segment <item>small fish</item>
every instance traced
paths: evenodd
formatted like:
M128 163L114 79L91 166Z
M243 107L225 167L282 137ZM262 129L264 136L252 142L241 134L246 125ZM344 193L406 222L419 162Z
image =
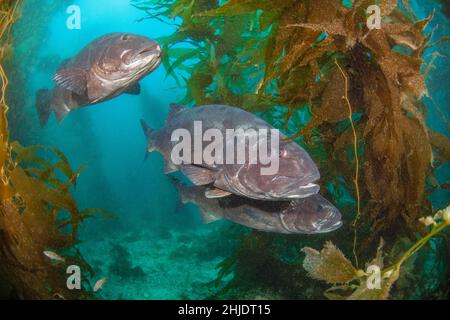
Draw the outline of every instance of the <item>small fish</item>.
M186 129L193 138L196 134L194 122L201 122L203 131L211 129L219 130L223 137L223 146L233 143L234 137L227 137L227 130L244 131L251 129L257 131L274 129L271 125L253 114L241 109L224 105L209 105L196 107L191 109L173 103L165 125L161 130L153 130L141 119L141 124L148 141L147 152L157 151L162 154L166 161L166 174L179 170L195 185L213 185L214 188L207 189L206 194L207 198L216 198L228 196L234 194L249 198L263 200L283 200L306 197L310 195L318 193L320 188L315 182L321 177L317 167L306 151L293 141L279 141L278 157L278 171L274 174L261 175L261 168L268 166L258 161L254 164L247 159L244 164L215 163L211 165L205 162L201 164L187 164L175 165L172 160L172 151L176 144L171 138L173 132L178 129ZM258 141L253 140L246 143L246 154L251 150L257 150ZM280 133L280 140L286 137ZM273 152L268 147L268 154ZM195 157L195 148L192 153ZM205 147L208 142L203 142Z
M177 180L172 179L180 193L181 197L183 203L195 203L199 208L205 223L209 223L223 218L238 224L262 231L285 234L310 234L325 233L333 231L342 226L341 215L338 209L327 200L319 194L312 195L308 197L300 199L295 199L288 201L266 201L250 199L234 195L226 198L209 199L204 196L205 187L199 186L189 186Z
M61 262L65 262L65 258L62 257L56 253L52 251L43 251L43 254L49 258L49 259Z
M161 62L161 48L155 41L143 36L125 33L110 33L94 40L80 51L76 56L62 63L53 78L56 84L52 91L45 89L39 90L36 95L36 104L41 126L45 126L52 112L54 112L58 121L61 122L69 112L79 108L92 105L109 100L123 93L136 95L140 93L139 81L158 67Z
M105 277L103 278L98 280L95 284L93 290L93 292L96 292L102 288L105 283L108 279L109 278Z

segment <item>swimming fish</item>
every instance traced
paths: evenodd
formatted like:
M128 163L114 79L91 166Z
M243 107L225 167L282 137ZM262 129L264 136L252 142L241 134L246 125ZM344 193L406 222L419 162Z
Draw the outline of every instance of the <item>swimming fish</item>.
M191 109L176 104L172 104L165 126L159 130L153 130L141 119L141 124L148 141L147 152L157 151L162 154L166 162L166 173L180 170L196 185L210 185L206 192L206 196L210 198L222 197L234 194L254 199L267 200L275 200L301 198L318 193L319 187L315 182L320 178L320 174L315 164L306 151L293 141L281 141L286 137L280 133L279 137L278 160L278 170L272 174L261 174L261 170L268 167L260 161L251 163L248 156L244 164L223 162L223 164L201 162L201 164L183 163L176 165L172 159L172 150L178 142L171 141L172 133L178 129L186 129L193 137L196 131L194 122L201 122L203 130L215 129L220 131L223 135L223 147L235 140L227 136L227 130L232 129L236 131L252 129L257 131L263 129L270 131L273 127L255 115L238 108L224 105L209 105L196 107ZM250 150L255 150L259 142L249 139L246 143L246 153ZM272 147L267 147L267 154L272 152ZM272 145L272 141L268 138L268 145ZM208 145L207 141L203 143L203 148ZM197 151L193 148L192 152L194 156Z
M56 253L52 251L43 251L43 254L50 259L53 260L61 262L65 262L65 258L62 257Z
M54 112L59 123L73 110L109 100L123 93L136 94L140 93L139 81L158 67L161 62L161 48L155 41L143 36L126 33L110 33L95 40L82 49L76 56L63 62L53 77L56 84L53 90L41 89L36 93L36 101L41 127L45 126L51 113Z
M212 222L223 218L228 220L257 230L285 234L310 234L325 233L333 231L342 226L341 215L338 209L318 193L305 198L291 200L289 201L267 201L250 199L234 195L225 198L209 199L204 196L205 187L199 186L188 186L178 180L172 179L181 195L181 199L183 203L195 203L199 208L205 223Z
M96 292L102 288L105 283L108 279L109 278L105 277L103 278L98 280L95 284L93 290L93 292Z

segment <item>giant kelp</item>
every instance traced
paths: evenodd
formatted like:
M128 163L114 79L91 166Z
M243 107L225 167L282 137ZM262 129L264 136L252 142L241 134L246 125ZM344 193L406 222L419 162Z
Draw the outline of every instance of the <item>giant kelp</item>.
M15 24L11 34L15 38L14 55L4 60L4 67L7 72L10 85L7 94L10 109L8 113L8 121L10 125L9 132L12 139L21 141L23 143L36 144L38 140L40 127L36 126L35 117L30 117L30 110L34 110L35 96L32 94L23 94L23 92L30 92L33 90L30 86L30 75L35 74L41 70L46 70L50 69L49 73L55 71L50 68L56 68L56 64L64 58L56 54L40 60L38 52L43 43L47 43L49 35L47 30L48 24L48 17L58 10L64 10L72 3L67 0L57 1L43 0L45 1L28 0L21 3L21 10L27 18L21 19ZM39 11L33 8L38 5ZM28 130L23 130L24 126Z
M1 175L0 192L0 282L7 282L14 292L14 297L23 298L51 299L58 298L84 298L95 297L85 290L69 290L66 285L67 276L65 268L69 265L77 265L83 270L85 289L89 289L88 274L91 270L74 246L78 240L77 231L80 224L84 219L93 217L95 212L104 212L98 209L80 210L71 193L71 188L76 186L77 179L82 169L73 170L64 155L57 148L46 148L41 146L23 147L17 142L10 143L6 115L8 108L6 94L8 79L3 67L3 62L11 52L10 48L13 44L10 28L20 13L20 1L7 0L0 3L0 73L1 77L0 124L0 171ZM65 262L54 263L43 254L47 250L55 251L65 257ZM55 163L47 159L57 158Z
M417 230L424 232L424 228L418 221L419 217L427 215L432 209L427 195L439 188L446 188L433 178L433 169L450 160L448 138L432 130L425 121L427 109L421 99L428 95L425 79L437 54L426 65L423 56L427 49L445 42L447 38L431 43L432 35L424 32L433 15L421 21L417 18L406 0L375 1L381 9L382 29L368 30L366 10L374 1L356 0L345 5L339 0L305 1L230 0L225 2L192 0L134 0L135 6L147 12L147 18L157 18L175 25L176 30L171 36L160 39L164 46L164 64L169 75L187 86L187 94L183 102L196 104L225 103L256 112L305 146L319 165L322 174L323 190L333 197L351 223L346 224L347 231L354 230L352 237L339 238L340 246L352 252L358 268L358 254L365 260L369 260L380 235L386 238L386 247L390 248L404 236L415 239ZM221 267L222 274L235 273L235 284L255 274L245 268L245 261L254 266L246 257L251 256L255 248L269 240L256 232L243 242L235 255L226 260ZM272 261L274 273L280 270L274 251L266 261ZM284 265L285 270L293 271L295 267ZM284 239L291 245L296 240Z

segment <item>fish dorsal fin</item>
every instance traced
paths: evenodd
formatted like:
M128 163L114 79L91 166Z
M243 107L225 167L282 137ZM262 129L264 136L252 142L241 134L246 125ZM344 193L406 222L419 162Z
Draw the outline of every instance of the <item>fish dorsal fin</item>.
M212 170L205 168L193 165L183 165L180 170L181 170L184 175L189 178L190 181L195 185L206 185L214 182L215 178L215 172Z
M225 191L221 189L216 188L212 188L205 191L205 194L206 198L212 199L217 198L222 198L231 195L232 193Z
M185 106L173 103L169 105L169 113L167 118L167 122L168 121L174 117L177 114L182 111L186 109L186 107Z
M210 212L202 208L200 208L200 212L202 216L202 219L205 224L211 223L218 220L222 219L223 218L219 215L215 213Z
M54 81L56 82L58 86L76 93L76 94L81 95L85 94L87 85L87 74L85 70L78 68L64 68L57 71L53 78Z

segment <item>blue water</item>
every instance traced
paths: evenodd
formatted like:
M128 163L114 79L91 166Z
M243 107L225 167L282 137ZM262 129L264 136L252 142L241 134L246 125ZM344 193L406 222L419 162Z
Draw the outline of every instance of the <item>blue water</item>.
M215 237L221 227L231 225L226 222L206 226L202 224L197 211L193 206L181 206L178 200L178 194L164 173L162 157L154 152L145 162L146 141L138 120L143 118L155 129L163 126L170 102L180 102L187 92L171 78L166 76L166 71L162 66L141 81L141 95L122 95L112 100L73 112L59 126L53 115L45 129L40 128L34 104L34 93L39 89L52 86L51 76L63 60L72 56L93 39L110 32L128 32L140 34L154 39L169 35L174 31L173 27L155 20L148 19L137 22L145 13L131 6L129 0L86 0L62 1L49 16L36 15L35 9L55 1L27 0L22 17L33 16L37 21L20 19L17 27L28 30L29 38L38 39L38 44L25 43L17 55L17 66L28 73L24 89L27 95L24 111L31 118L27 128L20 128L30 134L24 144L52 145L58 147L69 159L72 166L76 168L87 163L87 167L80 176L78 186L74 193L81 208L100 207L115 213L115 218L105 221L87 221L80 230L80 248L86 259L93 266L98 278L108 276L109 280L101 294L106 298L151 298L155 299L192 297L203 298L208 297L208 290L198 284L214 280L217 274L216 266L232 249L226 245L220 246L220 238ZM140 267L146 276L135 278L111 273L111 267L116 261L115 255L126 260L127 255L132 268ZM450 118L449 91L430 81L430 94L441 107L446 116ZM66 8L73 3L81 8L81 30L69 30L66 26ZM428 98L429 111L427 120L438 133L449 134L431 102ZM436 40L449 33L448 20L438 11L436 20L428 27L428 31L440 24L435 33ZM419 5L415 0L413 7L420 17L427 17L434 4ZM440 58L435 61L437 68L431 71L431 79L440 68L448 70L448 58ZM434 195L436 207L443 205L450 196L446 190L442 194ZM447 180L448 168L441 168L440 179ZM425 55L428 62L433 51L429 50ZM117 245L123 246L128 254L118 249ZM33 46L32 55L27 49L27 45ZM46 68L42 68L42 61L46 61ZM21 52L27 60L21 60ZM217 248L208 252L213 245Z
M142 81L142 94L138 96L124 95L106 103L74 113L59 126L54 118L42 133L43 137L42 143L56 145L66 154L71 155L71 160L74 166L80 165L86 162L95 163L114 197L114 201L120 205L107 208L120 214L151 219L151 213L163 209L168 212L174 211L173 194L161 169L162 163L157 155L152 155L147 162L143 161L145 150L145 139L139 124L139 118L145 118L151 126L162 127L169 103L181 99L184 93L169 79L165 80L164 68L160 68ZM130 5L128 1L115 0L85 1L72 2L81 7L81 30L69 30L66 26L66 20L68 16L64 10L57 11L50 21L48 28L47 41L38 54L43 57L56 51L62 58L74 56L79 49L97 37L110 32L128 32L141 34L153 38L170 34L170 27L149 20L139 23L135 21L142 17L142 13ZM77 190L77 197L89 206L99 203L99 193L87 188ZM38 71L33 76L33 87L37 89L44 84L50 85L48 74ZM88 186L90 180L95 179L99 172L90 165L81 177L80 185Z

